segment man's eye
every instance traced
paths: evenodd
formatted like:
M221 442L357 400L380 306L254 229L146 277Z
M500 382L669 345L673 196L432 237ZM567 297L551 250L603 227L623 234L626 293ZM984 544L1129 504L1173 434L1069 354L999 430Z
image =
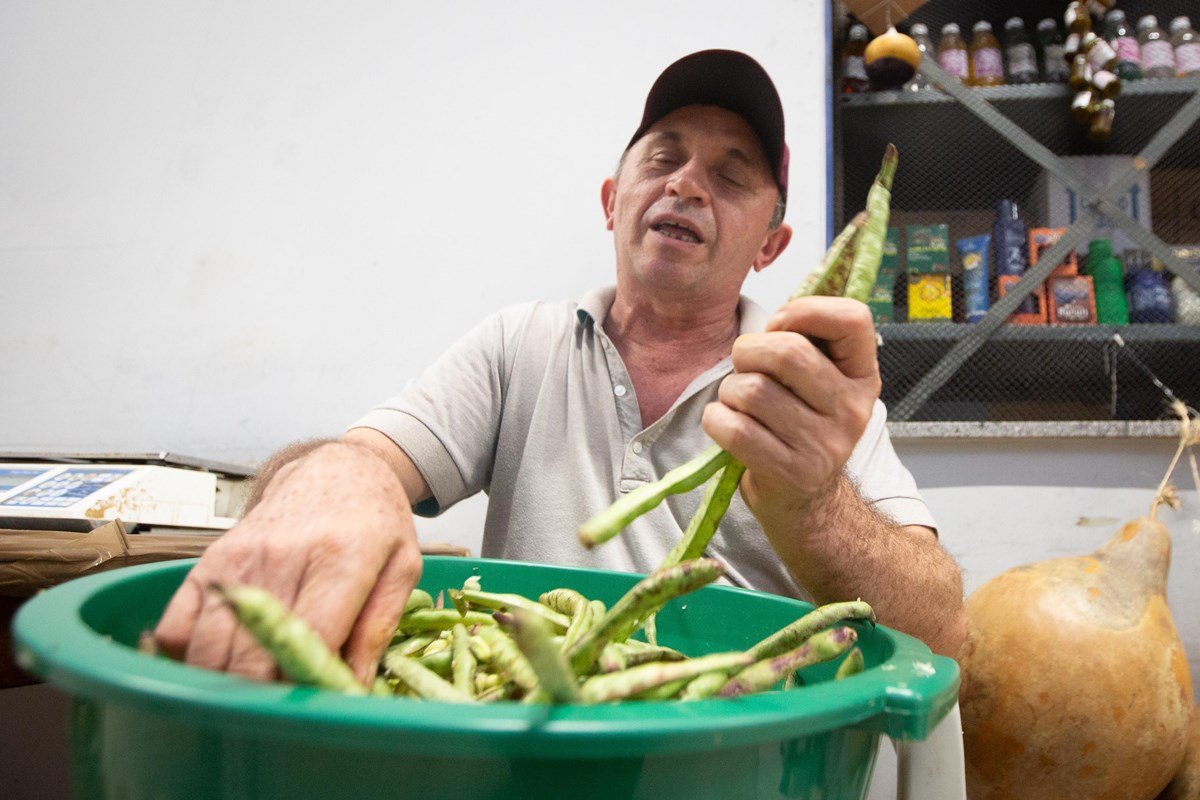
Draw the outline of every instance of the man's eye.
M656 154L651 157L651 162L658 166L675 166L678 162L674 157L668 154L659 154Z
M742 188L746 184L739 178L741 177L727 173L722 173L718 175L722 180L733 187Z

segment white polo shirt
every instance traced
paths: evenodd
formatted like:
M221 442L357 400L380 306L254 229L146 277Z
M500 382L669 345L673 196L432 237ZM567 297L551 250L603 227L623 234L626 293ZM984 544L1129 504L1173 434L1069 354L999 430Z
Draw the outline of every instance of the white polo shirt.
M699 421L706 404L716 400L719 383L733 368L728 357L693 380L663 417L643 430L636 394L617 350L602 328L616 292L613 287L592 291L580 301L538 302L511 307L488 317L398 395L379 406L353 425L382 431L408 454L430 487L433 496L413 510L429 517L482 490L490 496L481 552L486 557L640 572L652 571L679 540L701 498L704 488L672 497L630 524L620 536L589 551L576 541L579 524L612 503L618 495L657 478L712 446ZM866 502L897 524L936 526L909 473L898 459L887 435L885 407L877 401L870 423L845 467ZM759 524L737 494L706 552L726 563L732 584L811 600L774 553ZM744 295L739 303L740 333L762 331L769 315Z

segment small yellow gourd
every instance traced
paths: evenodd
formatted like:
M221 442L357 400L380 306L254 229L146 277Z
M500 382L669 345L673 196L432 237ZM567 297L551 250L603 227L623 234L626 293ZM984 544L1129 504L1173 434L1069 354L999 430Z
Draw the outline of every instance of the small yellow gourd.
M890 89L899 88L913 77L920 63L920 51L914 39L897 31L892 25L888 30L869 43L866 49L864 59L867 73L874 87L880 89Z

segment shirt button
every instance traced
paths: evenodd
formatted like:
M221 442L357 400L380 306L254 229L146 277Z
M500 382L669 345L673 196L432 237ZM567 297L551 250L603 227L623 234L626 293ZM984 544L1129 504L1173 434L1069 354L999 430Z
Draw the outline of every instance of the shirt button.
M626 387L623 385L616 385L613 390L615 395L618 397L623 397L626 393Z
M635 454L641 454L644 448L641 442L637 442L635 441L632 446L632 449Z

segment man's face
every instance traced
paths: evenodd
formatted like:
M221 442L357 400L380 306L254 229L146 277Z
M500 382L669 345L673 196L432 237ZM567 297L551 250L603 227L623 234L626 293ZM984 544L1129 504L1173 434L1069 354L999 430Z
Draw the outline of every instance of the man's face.
M644 288L693 295L737 295L750 267L763 268L782 250L790 231L784 230L781 245L769 227L779 193L760 143L747 122L741 116L720 107L695 105L678 109L657 122L627 153L619 175L605 183L603 194L608 228L614 231L618 274Z

